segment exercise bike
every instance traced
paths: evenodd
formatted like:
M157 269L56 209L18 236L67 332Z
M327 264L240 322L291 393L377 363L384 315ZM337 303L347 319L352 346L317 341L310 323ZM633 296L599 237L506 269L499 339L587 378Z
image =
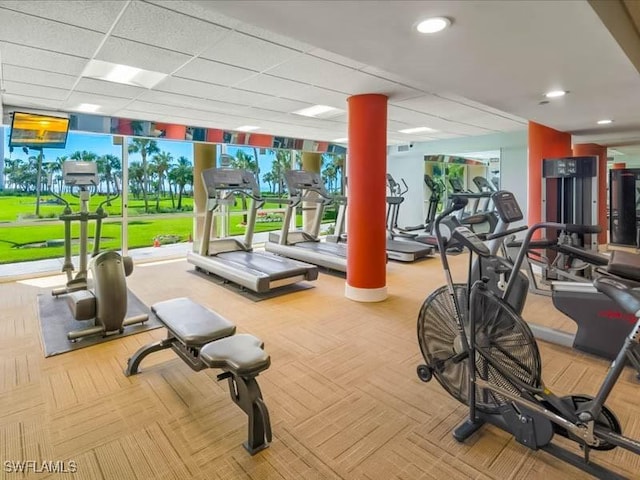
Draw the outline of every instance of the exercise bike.
M433 377L456 399L469 406L468 419L454 430L453 437L461 443L488 422L511 434L520 443L533 450L542 449L598 478L625 478L601 466L590 462L590 450L610 450L618 446L640 455L640 442L622 435L620 423L613 412L604 404L623 371L628 356L640 341L640 293L631 289L626 282L601 276L594 283L597 289L613 299L628 312L636 315L636 323L610 368L595 397L581 394L559 397L544 385L541 376L541 359L534 337L526 322L506 301L519 276L512 274L501 297L487 287L488 276L483 275L482 263L493 260L494 255L475 233L464 227L457 227L451 237L470 250L467 284L454 284L445 252L445 242L436 227L447 290L437 289L423 304L418 321L418 341L426 363L417 367L418 378L428 383ZM551 442L555 434L576 442L582 450L582 456ZM466 206L465 199L459 198L436 219L436 226L445 216ZM530 230L525 238L513 271L517 273L534 230ZM474 281L471 273L477 264L482 276Z
M64 161L63 166L63 177L65 184L70 187L72 194L80 200L79 212L73 213L70 203L61 196L52 194L66 206L60 219L64 221L65 239L65 258L62 270L67 276L66 286L52 290L52 295L56 297L64 295L74 318L79 321L94 320L94 325L84 329L72 331L66 335L73 342L80 338L97 334L105 336L115 333L123 333L125 326L147 322L148 314L141 314L126 319L127 305L127 295L126 278L133 270L133 260L129 257L124 257L113 251L99 252L102 220L108 216L103 206L118 197L119 193L114 197L109 197L99 204L95 212L89 212L89 202L91 195L91 189L96 189L99 181L96 163L83 161ZM79 268L75 275L71 252L71 223L77 220L80 225L79 248ZM88 222L95 219L94 241L91 260L87 262L88 250ZM92 274L93 288L89 288L88 275L89 269ZM78 193L73 193L76 188Z

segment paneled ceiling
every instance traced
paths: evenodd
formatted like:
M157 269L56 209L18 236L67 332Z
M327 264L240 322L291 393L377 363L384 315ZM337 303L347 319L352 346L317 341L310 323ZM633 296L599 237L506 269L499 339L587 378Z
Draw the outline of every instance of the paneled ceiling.
M346 111L346 98L356 93L383 93L389 96L388 143L399 143L524 130L527 118L582 135L583 139L614 144L640 142L640 75L587 2L400 1L379 2L359 1L143 1L139 0L1 1L0 6L0 88L4 105L75 112L82 103L99 105L98 114L233 130L242 125L260 126L258 132L320 140L333 140L347 136L346 112L324 119L299 116L291 112L320 103ZM151 89L81 77L83 70L92 58L168 74L165 79ZM452 28L431 38L419 37L411 28L416 21L429 15L446 15L454 18ZM561 100L540 106L543 91L560 87L571 91ZM604 116L616 119L606 130L595 128L595 121ZM407 135L397 130L423 126L436 131Z

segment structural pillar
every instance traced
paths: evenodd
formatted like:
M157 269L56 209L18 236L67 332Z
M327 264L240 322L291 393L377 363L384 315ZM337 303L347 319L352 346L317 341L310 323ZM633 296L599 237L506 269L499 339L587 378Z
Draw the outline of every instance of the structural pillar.
M586 144L578 144L573 146L573 156L599 156L598 165L598 224L602 230L598 235L598 244L607 244L607 228L608 230L606 204L607 206L607 148L597 144L590 143Z
M546 126L530 121L528 127L528 199L527 208L528 225L531 226L541 221L542 215L542 160L546 158L554 158L572 156L571 143L571 135L565 132L561 132Z
M215 144L196 143L193 144L194 152L194 169L193 173L194 201L193 246L193 251L198 253L203 237L204 218L206 211L207 199L207 195L201 176L203 170L216 166L217 157ZM212 228L215 229L215 222Z
M365 94L348 97L348 148L347 175L349 179L349 196L347 206L347 229L348 233L347 252L347 279L345 287L345 296L350 299L363 302L375 302L387 299L386 276L386 232L385 223L386 201L386 164L387 96L379 94Z
M317 173L321 173L321 169L322 157L321 153L313 152L302 152L301 158L302 160L302 169L306 171ZM317 203L312 202L303 202L302 209L303 207L303 230L308 234L314 221ZM317 193L313 191L311 196L316 197Z

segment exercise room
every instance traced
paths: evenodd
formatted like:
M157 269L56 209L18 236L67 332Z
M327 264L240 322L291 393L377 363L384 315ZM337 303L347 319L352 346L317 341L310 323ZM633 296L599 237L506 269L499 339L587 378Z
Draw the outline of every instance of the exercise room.
M0 478L5 479L463 479L632 479L640 477L640 407L636 401L640 380L640 120L640 59L640 4L631 0L426 2L118 0L0 1Z

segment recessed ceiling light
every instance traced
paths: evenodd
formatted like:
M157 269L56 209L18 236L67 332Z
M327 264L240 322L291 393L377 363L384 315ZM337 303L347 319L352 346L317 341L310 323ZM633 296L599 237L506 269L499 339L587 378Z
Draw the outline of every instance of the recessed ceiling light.
M259 129L261 127L257 126L245 125L246 126L241 126L235 129L236 131L247 132Z
M80 76L118 83L148 88L152 88L169 75L159 72L145 70L127 65L119 64L97 60L90 60Z
M418 23L416 26L417 31L421 33L427 34L436 33L441 31L451 25L451 19L444 17L432 17L434 18L429 18Z
M330 106L324 105L317 105L310 107L306 108L292 112L293 113L299 115L310 117L331 116L336 115L342 112L342 110Z
M436 132L437 130L427 127L417 127L413 128L410 128L399 130L400 133L410 134L414 133L425 132Z
M597 120L597 124L602 125L610 124L614 121L610 119L603 119L598 121Z
M562 90L552 90L554 91L550 91L545 94L545 97L550 98L556 98L561 97L567 94L569 92Z
M344 143L348 142L348 138L338 138L333 140L332 141L332 142L339 143Z
M75 110L82 112L93 113L99 110L100 109L100 105L94 104L82 103L76 107Z

